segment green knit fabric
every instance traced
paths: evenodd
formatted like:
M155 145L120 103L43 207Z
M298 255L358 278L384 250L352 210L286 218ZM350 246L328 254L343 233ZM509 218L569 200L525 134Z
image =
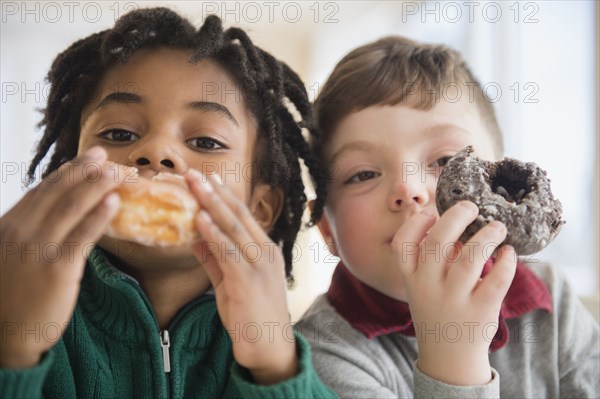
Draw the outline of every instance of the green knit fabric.
M337 397L334 393L321 383L312 365L309 346L303 338L295 333L300 361L300 373L292 379L270 386L261 386L254 384L248 371L235 363L232 354L231 341L218 316L214 296L207 294L184 307L178 314L169 328L170 342L169 356L172 371L165 373L159 328L154 313L142 290L134 280L113 267L100 249L95 249L89 257L76 309L63 338L45 355L36 367L20 370L0 369L0 397L5 398L32 398L36 397L63 398L79 397L84 398L204 398L231 397L282 398Z

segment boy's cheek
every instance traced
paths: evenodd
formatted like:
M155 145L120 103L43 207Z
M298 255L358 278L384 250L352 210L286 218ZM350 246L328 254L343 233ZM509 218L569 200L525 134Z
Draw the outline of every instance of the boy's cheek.
M376 216L363 207L359 206L352 206L352 204L345 204L338 207L330 220L334 224L333 228L337 246L340 250L342 255L349 252L356 252L351 249L363 250L378 236L377 232L374 228L374 221L377 220Z

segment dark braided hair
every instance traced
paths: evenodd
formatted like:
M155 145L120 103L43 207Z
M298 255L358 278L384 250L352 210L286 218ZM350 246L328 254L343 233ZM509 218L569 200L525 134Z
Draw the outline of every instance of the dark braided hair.
M282 190L285 198L283 209L269 234L270 238L282 248L288 282L292 283L292 249L302 223L302 218L307 200L304 190L299 159L303 160L315 183L317 194L324 194L325 176L320 173L317 161L311 152L304 134L315 135L316 131L310 103L303 83L296 73L268 53L255 46L243 30L236 28L223 29L221 21L217 16L208 16L200 29L196 30L190 22L166 7L132 11L118 20L113 28L92 35L74 43L55 59L47 76L51 89L40 127L45 129L28 170L29 184L33 181L36 168L54 145L50 161L42 174L43 178L77 155L82 110L91 100L104 73L116 63L126 63L135 52L143 48L168 47L192 51L191 63L207 58L214 60L236 80L246 100L246 104L258 122L258 139L253 172L253 183L260 182ZM309 226L320 218L320 213L312 213ZM300 116L298 122L292 114L291 105Z

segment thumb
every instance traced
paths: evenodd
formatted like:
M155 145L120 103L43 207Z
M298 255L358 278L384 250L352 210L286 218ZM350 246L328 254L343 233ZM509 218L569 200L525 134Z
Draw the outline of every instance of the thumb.
M436 219L431 215L423 213L417 213L409 218L398 230L395 234L392 241L392 248L397 260L400 271L405 278L413 274L416 270L419 261L420 245L426 236L428 231L435 223Z

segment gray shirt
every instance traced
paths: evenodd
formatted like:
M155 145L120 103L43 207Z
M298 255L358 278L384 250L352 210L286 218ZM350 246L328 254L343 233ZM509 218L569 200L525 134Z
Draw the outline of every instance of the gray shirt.
M323 381L344 398L447 397L461 397L553 398L557 397L570 398L578 397L600 398L600 338L598 324L575 296L559 271L555 268L540 263L527 265L547 284L553 301L553 312L533 311L517 319L507 319L510 335L508 343L502 348L490 354L493 380L485 386L460 387L448 385L424 375L415 366L418 355L416 338L398 333L393 333L369 339L349 324L331 305L325 295L320 296L308 310L296 326L312 345L315 366Z

